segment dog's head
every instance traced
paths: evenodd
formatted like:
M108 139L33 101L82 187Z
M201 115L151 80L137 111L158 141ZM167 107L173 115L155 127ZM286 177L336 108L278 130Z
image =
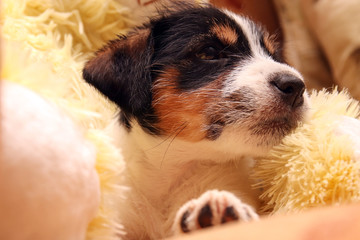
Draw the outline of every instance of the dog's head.
M121 107L121 121L130 131L134 124L140 125L147 134L158 136L172 136L190 142L208 141L215 142L225 139L238 145L247 145L253 150L266 148L277 143L296 126L303 116L306 105L305 86L301 75L295 70L284 63L280 57L279 50L271 37L261 28L246 18L209 6L201 7L187 6L155 18L148 24L127 35L110 42L107 46L97 52L96 56L87 63L83 72L84 79Z

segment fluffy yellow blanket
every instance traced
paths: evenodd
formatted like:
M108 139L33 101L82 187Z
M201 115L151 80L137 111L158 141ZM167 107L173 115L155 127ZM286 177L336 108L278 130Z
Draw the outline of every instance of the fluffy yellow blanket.
M125 187L121 186L121 177L124 166L120 153L104 130L116 113L116 108L82 80L82 68L86 59L109 39L115 38L117 34L125 33L131 27L138 23L139 14L134 14L134 7L141 10L141 6L129 6L129 1L100 0L3 0L1 8L2 60L1 79L21 84L54 102L69 114L84 132L88 139L94 143L97 149L97 157L96 168L100 178L101 186L101 203L96 218L89 224L87 239L119 239L115 236L123 232L118 216L117 206L124 194Z

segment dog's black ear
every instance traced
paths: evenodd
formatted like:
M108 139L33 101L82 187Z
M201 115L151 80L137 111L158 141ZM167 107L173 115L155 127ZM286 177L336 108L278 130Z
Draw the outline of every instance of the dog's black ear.
M138 115L144 112L151 107L151 84L152 84L150 67L153 49L150 34L150 29L144 28L131 33L127 36L123 36L110 42L106 47L97 52L94 58L87 62L83 70L83 78L120 107L125 113L133 115Z

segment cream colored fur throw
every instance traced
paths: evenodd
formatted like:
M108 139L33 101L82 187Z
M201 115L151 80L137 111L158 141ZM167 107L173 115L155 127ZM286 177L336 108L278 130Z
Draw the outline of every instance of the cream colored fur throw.
M128 29L138 23L145 11L142 6L125 1L107 0L3 0L1 8L2 60L1 79L22 85L54 103L71 117L85 137L96 147L96 168L101 184L101 201L95 217L89 225L87 232L87 239L116 239L123 233L117 209L126 188L121 185L121 178L124 165L119 148L115 148L110 137L106 133L105 128L115 116L116 112L115 106L109 102L83 81L81 72L86 59L109 39L115 38L117 34L125 33Z

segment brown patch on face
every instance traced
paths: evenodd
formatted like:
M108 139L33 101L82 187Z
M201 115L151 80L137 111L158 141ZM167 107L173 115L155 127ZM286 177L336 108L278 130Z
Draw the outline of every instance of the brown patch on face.
M266 32L263 37L263 41L265 46L269 51L271 54L275 54L276 51L278 47L278 44L276 43L274 35L270 35L270 34Z
M199 141L206 138L207 132L206 126L207 126L209 120L207 115L208 107L211 103L216 102L220 97L220 91L222 79L215 80L204 87L194 90L188 91L184 91L177 88L177 79L179 75L178 70L171 68L168 69L155 81L153 89L153 103L152 105L159 120L156 126L163 134L175 136L194 142Z
M215 34L225 45L229 45L234 44L237 42L238 38L236 31L229 26L223 25L215 25L211 30L211 32Z

